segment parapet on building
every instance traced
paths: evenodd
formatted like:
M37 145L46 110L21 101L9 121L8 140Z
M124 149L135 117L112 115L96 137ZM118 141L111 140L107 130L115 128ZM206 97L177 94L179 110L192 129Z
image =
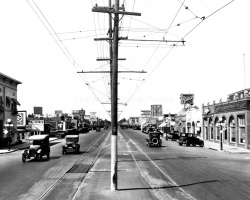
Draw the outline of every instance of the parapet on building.
M203 121L202 125L203 133L203 139L217 143L222 142L229 145L237 147L241 147L243 148L250 149L250 89L246 89L228 95L227 101L223 103L221 99L219 103L212 102L212 104L202 105L202 111Z

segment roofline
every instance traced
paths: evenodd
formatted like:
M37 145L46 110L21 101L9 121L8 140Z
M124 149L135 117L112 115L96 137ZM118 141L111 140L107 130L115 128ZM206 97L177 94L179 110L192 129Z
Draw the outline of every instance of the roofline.
M15 81L17 84L21 84L23 83L19 81L4 74L0 72L0 75L11 80L11 81Z

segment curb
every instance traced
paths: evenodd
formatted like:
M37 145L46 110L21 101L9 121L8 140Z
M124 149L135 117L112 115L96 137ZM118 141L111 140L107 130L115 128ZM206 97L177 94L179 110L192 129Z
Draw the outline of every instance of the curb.
M19 150L17 149L13 149L13 150L2 152L0 152L0 154L8 154Z

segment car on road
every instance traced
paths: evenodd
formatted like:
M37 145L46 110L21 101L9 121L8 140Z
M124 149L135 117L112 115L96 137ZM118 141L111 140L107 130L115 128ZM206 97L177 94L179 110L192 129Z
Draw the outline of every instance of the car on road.
M200 138L198 138L195 134L189 133L182 133L179 139L179 141L178 141L180 146L182 146L184 143L186 146L190 146L190 145L194 146L199 145L201 147L205 146L204 145L204 141Z
M178 132L175 131L174 133L167 133L165 139L168 140L178 140L179 139L179 135Z
M150 147L153 146L157 146L161 147L162 142L161 137L162 133L156 129L155 129L151 131L149 131L148 135L148 139L146 139L146 145Z
M80 144L78 144L79 140L79 135L66 135L65 137L65 141L66 141L64 146L62 148L62 154L66 154L68 152L80 153Z
M32 157L41 161L43 156L46 155L48 160L50 157L50 150L49 139L49 135L33 135L28 138L29 144L29 148L24 150L22 154L22 161L25 162L26 162L26 159L30 159Z

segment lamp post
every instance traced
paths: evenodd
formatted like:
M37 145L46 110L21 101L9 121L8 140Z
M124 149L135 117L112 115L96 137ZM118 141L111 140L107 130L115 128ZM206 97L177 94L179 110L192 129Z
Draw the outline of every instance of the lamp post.
M11 133L10 128L14 126L11 119L7 119L7 123L5 123L5 127L8 129L3 132L6 134L8 134L8 149L10 152L10 131Z
M223 135L222 124L222 119L220 116L219 120L220 128L220 149L222 152L223 148L223 143L222 139Z

